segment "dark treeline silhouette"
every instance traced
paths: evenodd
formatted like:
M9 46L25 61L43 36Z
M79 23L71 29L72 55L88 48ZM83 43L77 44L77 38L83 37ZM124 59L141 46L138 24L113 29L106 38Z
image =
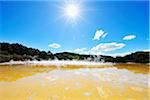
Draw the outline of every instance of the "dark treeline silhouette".
M149 54L150 56L150 52L147 52L140 51L126 55L123 57L116 57L114 60L114 62L122 62L122 63L126 62L130 62L143 63L149 63L150 58Z
M95 61L97 62L102 61L107 62L124 63L128 62L141 63L149 63L149 52L145 52L141 51L133 53L130 54L123 57L114 57L102 55L86 55L73 53L67 52L65 52L53 54L49 51L48 52L37 50L39 49L29 48L27 47L17 43L12 44L6 43L0 43L0 62L7 62L11 60L17 61L22 60L20 61L31 60L39 60L37 61L44 60L51 60L55 59L64 60L82 60Z
M39 49L29 48L27 47L17 43L13 44L5 43L0 43L0 62L6 62L12 60L16 60L14 61L21 60L21 61L28 60L44 60L42 59L46 60L50 59L54 59L54 58L53 54L49 51L48 52L37 50Z

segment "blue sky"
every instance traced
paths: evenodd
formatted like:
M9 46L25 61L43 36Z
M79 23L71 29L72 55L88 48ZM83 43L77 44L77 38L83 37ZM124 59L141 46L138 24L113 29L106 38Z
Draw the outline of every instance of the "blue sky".
M120 54L142 50L148 50L149 36L149 28L148 24L149 20L148 9L148 1L105 1L95 0L74 1L72 0L71 4L78 7L78 14L73 18L69 18L72 16L66 15L66 9L70 3L62 0L61 2L57 0L58 1L52 0L54 1L17 1L6 1L0 2L1 6L1 18L0 37L0 41L2 42L19 43L29 47L38 48L38 49L47 51L49 50L54 53L58 52L69 51L80 53L85 53L108 54Z

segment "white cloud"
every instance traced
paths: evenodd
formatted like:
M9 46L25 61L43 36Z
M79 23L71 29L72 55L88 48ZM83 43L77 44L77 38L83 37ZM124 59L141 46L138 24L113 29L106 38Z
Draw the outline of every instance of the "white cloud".
M102 35L102 38L106 37L108 33L106 33Z
M134 35L128 35L124 37L123 36L123 40L131 40L136 38L136 36Z
M103 38L109 33L106 33L102 30L97 30L93 39L94 40L100 40L98 39Z
M111 51L123 48L125 45L126 44L113 42L111 43L101 43L98 45L92 48L91 47L91 51L99 52L100 51L104 52Z
M94 47L92 47L92 48L88 50L87 48L78 48L73 51L73 52L81 54L85 54L100 55L107 55L107 54L103 52L112 51L123 48L125 45L126 44L113 42L110 43L101 43ZM120 55L121 55L121 54L115 54L113 55L114 54L109 54L113 56ZM126 53L124 54L122 54L122 55L128 54Z
M122 57L126 55L131 54L131 52L122 52L124 53L119 53L107 54L103 54L106 55L114 57L121 56Z
M73 51L79 53L86 51L88 49L86 48L78 48Z
M52 43L52 44L47 45L52 48L60 48L61 46L61 45L56 43Z
M150 52L150 49L146 49L144 50L140 50L146 52Z

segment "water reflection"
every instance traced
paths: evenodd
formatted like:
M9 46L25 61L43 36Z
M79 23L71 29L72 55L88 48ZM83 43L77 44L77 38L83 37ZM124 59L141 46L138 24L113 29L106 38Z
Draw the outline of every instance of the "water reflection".
M51 67L46 66L32 65L12 65L10 66L0 66L0 81L10 82L15 81L18 79L26 77L31 76L38 73L48 72L57 68L54 66L49 66Z
M57 69L57 66L49 66L33 65L35 66L27 65L20 65L4 66L0 66L0 98L2 98L2 100L111 100L119 100L120 98L123 100L131 99L140 100L148 100L148 90L150 90L148 87L148 76L149 78L147 65L122 64L117 64L119 65L109 66L62 66Z
M18 79L34 75L34 74L48 72L54 70L74 70L82 68L91 68L89 69L98 68L116 68L120 70L127 70L131 71L135 73L144 74L149 74L149 67L148 65L136 64L115 64L117 65L109 66L82 66L84 65L80 66L67 65L65 66L54 66L50 65L52 66L36 65L6 65L0 66L0 81L10 82L12 81L16 81Z

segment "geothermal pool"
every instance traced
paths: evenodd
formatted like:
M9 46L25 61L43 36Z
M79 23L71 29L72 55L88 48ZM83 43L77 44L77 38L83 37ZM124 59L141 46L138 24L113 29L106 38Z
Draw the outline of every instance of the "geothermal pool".
M96 63L90 64L75 64L73 61L72 64L50 63L52 64L37 63L32 64L30 63L26 64L22 63L14 64L0 64L0 99L3 100L148 100L149 96L150 88L148 87L149 69L149 65L139 64L100 64Z

